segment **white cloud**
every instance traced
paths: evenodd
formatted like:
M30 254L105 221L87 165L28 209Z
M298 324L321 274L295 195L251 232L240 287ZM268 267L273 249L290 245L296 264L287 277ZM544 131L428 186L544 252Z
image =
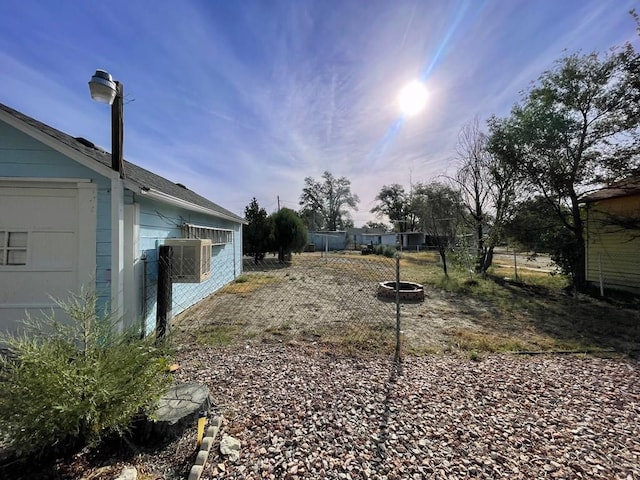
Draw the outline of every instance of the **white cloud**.
M567 50L601 50L637 37L628 12L634 1L604 2L593 0L514 2L509 0L433 2L215 2L194 3L159 1L153 4L118 1L108 4L34 6L18 2L0 24L0 101L74 135L83 135L108 148L108 110L88 101L86 82L95 68L106 68L124 83L129 102L125 107L125 155L138 164L183 184L240 214L252 197L273 206L277 195L296 208L305 176L319 177L325 169L348 177L362 201L356 219L364 221L382 184L431 180L453 166L458 130L477 115L482 121L492 114L505 115L524 89ZM395 100L400 87L432 65L427 81L431 96L424 112L394 128L399 117ZM33 35L18 38L15 24ZM51 74L43 84L42 70Z

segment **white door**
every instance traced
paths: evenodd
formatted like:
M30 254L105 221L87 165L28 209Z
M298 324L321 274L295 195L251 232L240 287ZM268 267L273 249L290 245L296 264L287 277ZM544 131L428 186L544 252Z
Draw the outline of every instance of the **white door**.
M67 300L70 292L78 292L81 286L93 288L91 279L95 279L95 250L96 196L95 185L87 182L16 182L2 181L0 185L0 331L14 331L27 312L33 316L60 311L53 299ZM94 243L87 244L92 238Z

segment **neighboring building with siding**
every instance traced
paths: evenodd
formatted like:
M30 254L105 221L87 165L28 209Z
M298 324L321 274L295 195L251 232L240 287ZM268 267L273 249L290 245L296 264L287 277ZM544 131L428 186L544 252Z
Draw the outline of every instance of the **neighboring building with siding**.
M206 238L212 241L209 276L198 283L173 283L173 314L179 313L242 274L242 218L184 187L128 162L124 162L124 176L111 168L111 155L83 139L71 137L0 103L0 330L13 330L26 313L54 312L58 309L52 299L64 299L83 288L96 291L100 308L121 319L121 325L151 332L155 326L157 266L158 248L170 238Z
M360 228L352 228L347 230L347 236L349 240L349 247L352 249L359 249L363 246L377 246L379 245L395 247L398 242L398 236L396 233L364 227Z
M640 294L640 177L633 177L617 183L588 195L582 199L585 205L586 259L586 280L597 287L602 282L604 289L611 288Z
M341 251L347 249L347 236L345 231L314 231L308 233L308 243L313 244L316 251Z

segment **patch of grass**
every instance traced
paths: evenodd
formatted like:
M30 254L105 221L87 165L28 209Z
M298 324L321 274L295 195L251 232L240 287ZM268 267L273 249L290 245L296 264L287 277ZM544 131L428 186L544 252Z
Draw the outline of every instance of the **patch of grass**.
M292 332L292 325L290 321L285 321L278 325L267 327L264 332L269 334L282 337L287 336L291 336Z
M468 352L490 352L488 353L528 350L528 345L516 337L494 334L483 333L465 329L454 329L452 333L453 341L458 349Z
M479 353L475 351L470 351L472 352L469 352L468 356L470 360L478 362L482 360L482 358L480 354Z
M452 261L449 265L448 276L444 275L439 256L434 252L423 252L419 253L402 253L401 268L402 279L415 281L451 292L479 294L483 295L494 294L498 291L491 285L493 281L455 267ZM522 268L518 270L518 281L523 284L547 288L556 291L560 291L569 285L569 281L566 276ZM487 272L495 277L515 279L513 267L496 264Z
M351 354L364 351L388 354L394 352L395 344L394 327L393 325L380 322L368 324L346 325L338 329L337 328L315 329L312 334L318 338L318 342L326 345L330 345L339 350Z
M227 346L232 344L242 338L246 338L246 332L243 332L239 326L233 325L226 325L210 324L200 328L196 333L196 342L201 345L210 346Z
M434 252L422 252L420 253L403 253L400 262L401 274L402 280L409 281L414 281L450 292L466 292L470 291L470 286L467 282L470 278L469 273L450 267L448 276L444 274L440 261L440 257Z
M233 294L247 294L263 288L268 285L282 282L284 279L271 275L256 273L248 273L240 276L233 282L229 284L219 291L222 293Z
M438 266L440 259L439 255L435 252L424 252L414 253L402 252L401 261L401 265L407 266L408 265L416 265L420 266L429 265L433 265Z
M297 265L302 267L308 271L316 269L324 273L328 273L342 279L352 279L356 281L373 281L377 282L394 278L395 274L395 259L382 256L371 255L363 256L358 254L346 253L334 253L325 258L315 257L302 257L295 261Z
M554 290L562 290L570 285L570 280L565 276L560 274L533 270L522 269L518 269L518 280L516 281L529 285L533 285L548 288ZM511 267L496 265L490 269L488 273L497 277L507 278L511 280L515 280L515 270Z
M494 333L480 332L467 329L458 328L451 331L453 342L458 349L473 354L480 354L480 352L493 353L518 352L527 351L537 352L550 351L583 351L597 349L597 347L586 345L576 341L568 340L562 340L551 337L542 336L533 332L529 332L521 331L518 336L500 333Z

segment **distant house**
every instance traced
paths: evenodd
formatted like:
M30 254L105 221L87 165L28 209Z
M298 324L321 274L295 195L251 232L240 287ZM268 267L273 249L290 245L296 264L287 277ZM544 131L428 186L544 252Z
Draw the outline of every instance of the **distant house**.
M330 251L359 250L362 245L384 245L395 246L397 241L397 234L380 231L364 227L360 228L350 228L344 231L315 231L309 232L309 243L314 244L315 251Z
M400 233L401 245L404 250L416 250L421 247L425 246L426 242L427 236L424 232L404 232Z
M384 230L373 229L365 227L353 228L347 230L348 243L352 249L358 249L363 245L371 245L375 246L379 245L396 247L398 236L396 233L383 231Z
M586 259L586 280L595 285L602 283L603 287L640 293L640 177L634 177L614 184L586 196L581 200L585 203Z
M188 247L176 247L177 256L186 261L192 253L200 262L186 275L177 279L173 287L173 314L182 311L242 274L242 218L192 191L133 164L125 161L123 176L111 168L111 155L83 139L72 137L0 103L0 330L13 330L27 312L33 314L58 309L52 299L64 299L83 288L95 291L101 309L120 319L120 326L151 332L155 325L158 247L174 239L192 238Z
M345 231L311 231L308 236L308 241L310 244L314 244L315 251L341 251L347 249L347 236Z

